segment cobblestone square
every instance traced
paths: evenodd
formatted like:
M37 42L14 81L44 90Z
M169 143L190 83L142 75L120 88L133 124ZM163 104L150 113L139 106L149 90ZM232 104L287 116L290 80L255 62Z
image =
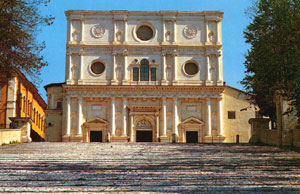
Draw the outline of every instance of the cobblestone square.
M136 193L149 194L176 193L180 194L195 193L300 193L300 153L275 147L226 144L170 144L148 143L125 144L117 143L30 143L4 146L0 147L0 193L121 193L132 194Z

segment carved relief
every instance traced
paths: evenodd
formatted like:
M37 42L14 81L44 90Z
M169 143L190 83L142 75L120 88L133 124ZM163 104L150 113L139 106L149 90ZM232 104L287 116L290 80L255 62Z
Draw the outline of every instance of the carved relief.
M104 26L103 26L99 24L95 25L91 28L91 33L95 38L99 38L103 37L104 33L105 35L105 30Z
M196 37L198 31L196 26L192 25L188 25L183 29L183 33L186 38L191 39Z
M136 128L141 129L148 129L152 128L152 126L150 122L146 120L142 120L138 122L136 126Z

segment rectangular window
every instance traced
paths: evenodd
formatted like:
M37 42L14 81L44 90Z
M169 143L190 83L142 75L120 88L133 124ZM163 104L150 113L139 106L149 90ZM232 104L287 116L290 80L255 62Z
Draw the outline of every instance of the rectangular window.
M156 81L156 68L150 68L151 76L151 81Z
M141 71L140 74L140 81L149 81L149 68L147 67L142 67L140 71Z
M139 68L138 67L134 67L133 70L133 81L139 81Z
M235 111L228 111L228 119L236 119L236 116Z
M58 101L56 105L57 105L56 108L57 109L62 109L62 102Z

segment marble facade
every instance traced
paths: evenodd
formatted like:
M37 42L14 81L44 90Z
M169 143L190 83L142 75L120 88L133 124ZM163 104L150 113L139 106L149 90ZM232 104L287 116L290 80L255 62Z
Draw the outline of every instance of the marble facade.
M191 12L165 11L153 12L129 11L83 11L71 10L65 12L68 22L66 58L66 79L65 83L45 85L48 99L47 120L48 125L46 134L49 141L76 141L89 142L93 141L110 142L137 142L141 141L162 142L214 142L233 142L230 124L227 120L227 104L231 104L237 112L242 108L249 105L243 92L224 85L223 79L222 44L221 23L224 13L217 11ZM245 122L256 114L252 108L245 117L237 118L241 126L247 126L240 133L245 134L245 142L248 137L250 128ZM225 102L225 98L231 98L232 102Z

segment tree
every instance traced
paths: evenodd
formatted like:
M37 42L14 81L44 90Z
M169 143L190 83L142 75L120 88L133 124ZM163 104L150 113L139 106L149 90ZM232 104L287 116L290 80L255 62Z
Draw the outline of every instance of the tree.
M276 108L273 101L276 91L280 91L291 103L296 108L298 118L300 118L300 0L257 0L250 9L250 17L253 21L249 24L244 32L245 42L250 44L252 49L248 50L244 64L246 69L244 78L241 82L248 93L252 95L253 102L259 106L261 115L269 116L272 121L276 121Z
M19 69L34 80L38 78L42 67L47 66L47 62L44 61L44 57L41 55L41 51L45 48L45 42L39 43L36 39L37 33L41 30L41 26L50 25L53 23L54 17L50 16L42 16L39 11L39 6L46 6L51 0L0 0L0 72L6 72L7 76L11 76L15 69Z

